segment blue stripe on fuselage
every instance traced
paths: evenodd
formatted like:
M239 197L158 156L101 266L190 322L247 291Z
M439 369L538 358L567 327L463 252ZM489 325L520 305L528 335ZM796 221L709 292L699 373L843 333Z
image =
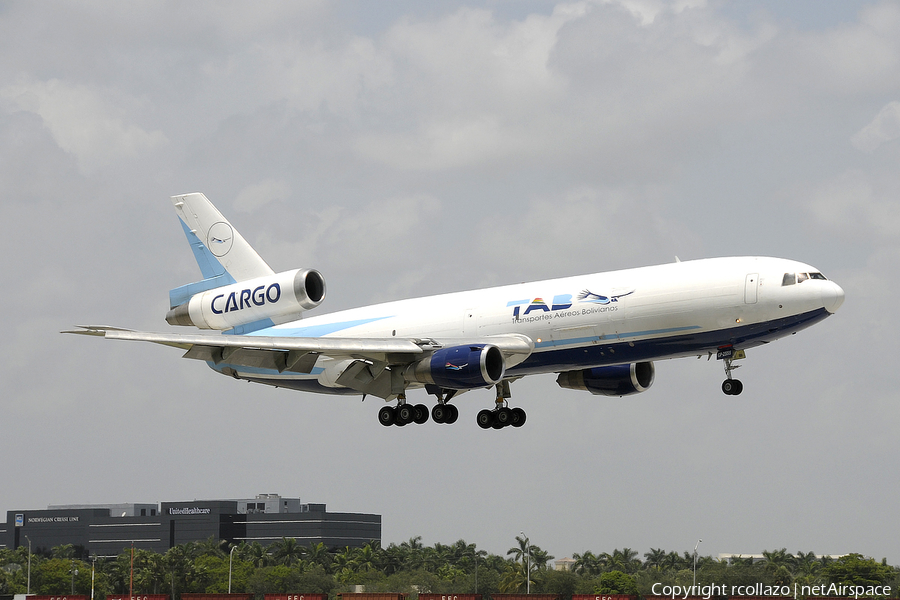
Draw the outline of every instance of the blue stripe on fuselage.
M745 325L728 329L661 337L644 340L616 341L616 336L596 344L535 352L522 363L507 370L509 375L521 375L568 371L592 367L662 359L714 351L718 346L732 345L743 350L758 346L804 329L826 318L830 313L823 308L810 312L756 324ZM633 334L625 333L618 337L633 337Z
M556 348L535 352L522 363L507 370L507 374L514 376L576 370L593 367L662 359L714 351L721 346L732 345L743 350L755 347L794 333L821 321L831 314L823 308L810 312L765 322L720 330L627 341L621 339L636 336L638 332L628 333L589 339L600 343L564 348ZM303 391L343 395L359 393L347 388L330 388L320 385L315 376L322 369L314 369L313 373L295 378L283 378L274 370L208 363L215 370L220 372L225 367L230 367L241 373L240 378L259 383ZM378 319L332 325L350 326ZM569 340L560 343L573 343Z
M321 337L347 329L385 319L391 318L391 316L383 316L364 319L307 326L303 327L285 328L274 327L255 331L246 335L282 337Z

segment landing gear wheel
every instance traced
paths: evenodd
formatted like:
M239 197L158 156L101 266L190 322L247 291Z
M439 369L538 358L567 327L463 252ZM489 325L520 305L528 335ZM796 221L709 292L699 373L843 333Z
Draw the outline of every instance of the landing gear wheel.
M431 412L431 416L434 422L439 423L445 423L449 415L448 405L442 404L437 404L432 408Z
M378 412L378 418L380 423L385 426L390 426L394 424L395 418L395 409L390 406L383 406Z
M414 420L415 414L415 410L413 406L408 404L402 404L397 407L395 417L396 424L402 426L410 423Z
M449 415L445 419L445 423L450 424L454 423L457 421L459 414L458 408L454 405L448 404L444 407L449 410Z
M476 419L477 423L482 429L488 429L492 427L494 423L494 414L492 410L485 409L478 412Z
M494 416L496 423L500 425L500 427L505 427L512 424L512 410L507 407L502 407L497 410Z
M423 424L427 422L429 418L429 412L427 407L423 404L418 404L413 407L414 409L414 415L413 419L416 424Z
M743 385L740 380L732 379L728 379L723 382L722 387L722 391L727 395L739 395L743 390Z
M511 425L514 427L520 427L525 424L526 418L526 414L524 410L518 407L512 409L512 416Z

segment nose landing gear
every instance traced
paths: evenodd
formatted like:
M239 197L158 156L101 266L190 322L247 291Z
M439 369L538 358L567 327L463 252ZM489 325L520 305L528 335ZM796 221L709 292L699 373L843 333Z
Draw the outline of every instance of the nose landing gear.
M745 353L741 350L734 351L733 349L728 349L727 353L720 350L719 354L721 355L725 365L726 380L722 384L722 391L727 395L738 395L742 393L743 389L743 383L739 380L733 379L731 373L742 365L734 365L733 361L738 359L745 358Z

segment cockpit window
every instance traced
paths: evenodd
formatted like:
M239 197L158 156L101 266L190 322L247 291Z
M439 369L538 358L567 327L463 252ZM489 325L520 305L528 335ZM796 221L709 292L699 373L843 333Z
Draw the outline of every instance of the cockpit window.
M810 279L817 280L827 280L827 278L822 274L818 272L811 272L809 273L785 273L783 277L782 286L794 285L796 283L801 283Z

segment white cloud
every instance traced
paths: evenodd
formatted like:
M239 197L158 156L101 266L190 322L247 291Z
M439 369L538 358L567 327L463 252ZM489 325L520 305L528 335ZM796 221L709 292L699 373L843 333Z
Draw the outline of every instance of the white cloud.
M90 173L102 167L124 159L132 159L169 143L162 131L146 131L129 121L125 110L110 101L110 93L81 84L70 84L57 79L46 81L24 80L0 89L0 97L7 110L23 110L40 115L59 147L75 156L82 171Z
M883 144L900 138L900 101L893 101L884 106L873 120L852 137L851 143L860 150L871 153Z
M816 221L818 231L826 232L844 240L856 240L860 243L897 245L900 238L900 180L895 176L874 176L860 169L850 169L835 177L822 182L812 190L804 201L806 208Z
M234 208L241 212L252 212L258 208L267 204L273 201L282 201L286 199L290 196L290 185L283 180L267 179L244 188L238 193L234 203Z

